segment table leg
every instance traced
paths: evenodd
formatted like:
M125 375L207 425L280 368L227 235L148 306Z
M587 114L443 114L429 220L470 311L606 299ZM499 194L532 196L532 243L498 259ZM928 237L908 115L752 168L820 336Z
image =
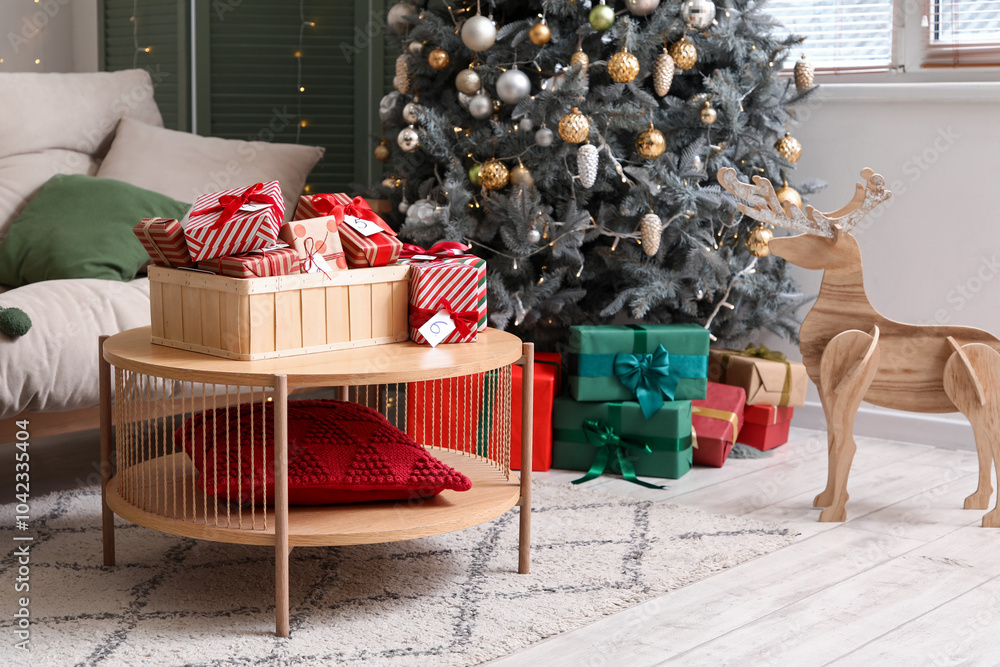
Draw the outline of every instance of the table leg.
M289 637L289 557L288 498L288 453L287 430L287 402L288 398L287 377L283 375L277 375L274 379L275 390L274 399L274 439L275 525L276 634L281 637Z
M523 347L523 353L521 411L522 417L520 491L519 562L518 573L527 575L530 571L531 488L532 463L533 399L534 349L533 343L525 343Z
M102 334L99 338L99 376L100 410L99 414L100 432L100 456L102 514L103 566L110 567L115 565L114 513L107 503L107 487L112 475L112 422L111 367L103 355L104 343L110 337Z

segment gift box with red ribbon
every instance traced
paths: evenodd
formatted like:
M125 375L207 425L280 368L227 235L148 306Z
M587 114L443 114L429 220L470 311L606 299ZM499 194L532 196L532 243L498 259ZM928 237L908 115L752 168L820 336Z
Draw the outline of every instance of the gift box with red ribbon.
M475 342L479 331L485 330L487 322L486 261L471 255L452 255L442 259L421 260L410 257L409 313L410 339L419 344L430 344L418 330L439 312L445 311L451 318L456 328L440 343ZM415 255L429 255L430 251L423 251Z
M143 220L132 229L147 252L157 266L171 267L177 268L190 266L194 264L186 243L183 230L179 222L175 219L155 218L148 218Z
M396 262L403 245L396 237L396 232L376 214L362 197L349 198L345 193L301 195L293 221L335 215L348 267L355 268L385 266Z
M186 241L193 260L197 262L214 258L240 254L271 245L277 240L284 214L281 190L277 180L266 183L259 183L246 187L208 194L198 197L184 227Z
M554 399L561 392L561 355L557 353L548 353L536 352L534 366L532 444L532 471L548 471L552 464L552 416ZM522 367L515 364L512 369L511 430L511 469L521 470L521 441L522 419L521 403Z
M788 441L791 420L794 414L794 407L779 407L767 405L747 406L744 415L744 423L738 434L737 442L765 451L784 444Z
M298 268L301 273L310 273L312 266L316 262L315 255L320 254L332 270L343 270L348 268L347 262L340 238L336 216L326 216L321 218L304 219L284 224L279 233L280 240L290 245L296 250L299 261Z
M245 254L212 259L197 263L197 268L228 277L243 278L270 277L298 273L299 256L295 248L285 247L277 247L254 250Z
M706 398L692 402L692 430L696 434L697 446L693 451L693 463L715 467L722 467L735 443L743 423L746 397L745 391L741 388L708 381Z

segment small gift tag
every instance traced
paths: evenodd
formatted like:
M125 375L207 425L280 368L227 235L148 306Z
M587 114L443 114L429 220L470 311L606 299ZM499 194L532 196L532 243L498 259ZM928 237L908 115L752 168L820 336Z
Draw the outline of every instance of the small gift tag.
M306 273L318 273L322 272L327 274L333 271L323 256L318 252L313 254L310 258L304 260L303 264Z
M362 235L367 237L384 231L384 229L375 223L358 218L354 216L344 215L343 223L348 225Z
M431 255L426 255L418 254L413 256L410 258L414 260L427 261L433 261L439 258Z
M444 310L440 310L432 317L418 330L420 333L432 347L435 347L453 331L455 330L456 326L450 314Z
M250 213L259 211L268 208L270 205L266 203L257 203L249 202L242 205L239 210L241 212L246 212Z

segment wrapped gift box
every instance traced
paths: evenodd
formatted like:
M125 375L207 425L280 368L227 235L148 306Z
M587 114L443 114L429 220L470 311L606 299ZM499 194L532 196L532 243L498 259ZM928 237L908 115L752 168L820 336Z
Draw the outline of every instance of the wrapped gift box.
M692 466L691 401L669 401L647 420L637 402L620 402L583 403L568 397L557 397L554 402L552 463L555 468L589 471L579 482L599 476L603 472L621 473L628 480L630 471L623 468L622 461L634 471L634 475L675 479L684 475Z
M693 463L715 467L722 467L736 441L744 420L745 394L742 388L717 383L709 382L706 399L693 401L692 428L696 435L697 445L693 452Z
M279 234L279 239L293 247L297 253L299 260L299 267L303 273L309 273L310 258L315 252L322 256L332 270L343 270L348 268L344 250L341 243L336 216L326 216L324 217L299 220L282 225Z
M633 325L575 326L570 328L568 368L570 394L579 401L609 401L638 400L647 418L666 400L683 400L704 399L706 395L709 345L709 331L695 324Z
M419 330L428 320L441 310L448 311L457 327L441 343L475 342L478 333L487 327L486 261L474 256L466 256L439 260L415 262L411 264L409 295L409 311L410 339L419 344L429 344Z
M714 349L710 352L708 377L711 381L742 387L746 393L748 406L759 405L770 405L782 407L800 407L804 405L808 379L805 367L801 363L785 361L783 354L771 352L764 347L750 348L744 351Z
M552 463L552 423L554 398L560 394L561 386L561 355L556 353L545 353L535 352L532 439L532 470L539 471L550 470ZM512 370L511 469L521 470L521 428L522 420L521 403L522 369L520 365L514 365Z
M339 225L340 239L346 254L346 260L349 268L358 268L383 266L395 263L404 245L396 237L396 232L374 212L362 197L351 198L344 193L328 194L304 195L300 197L293 220L297 220L335 215Z
M157 266L172 267L188 267L194 264L185 239L183 230L179 222L175 219L155 218L148 218L142 220L133 230L147 252Z
M744 414L744 423L739 432L737 442L765 451L784 444L788 441L790 424L794 411L793 407L780 407L764 405L746 407Z
M298 273L299 256L295 248L283 247L276 247L251 251L247 254L212 259L197 263L198 268L220 275L238 278L247 278L270 277Z
M488 376L484 375L472 380L466 377L411 383L407 383L407 433L418 442L427 446L454 447L461 444L464 450L481 455L488 441L489 424L485 424L480 413L480 406L483 395L491 389L495 391Z
M186 241L193 260L197 262L214 258L242 254L252 250L269 246L277 241L284 214L281 190L277 180L266 183L258 183L249 187L202 195L197 198L184 226Z

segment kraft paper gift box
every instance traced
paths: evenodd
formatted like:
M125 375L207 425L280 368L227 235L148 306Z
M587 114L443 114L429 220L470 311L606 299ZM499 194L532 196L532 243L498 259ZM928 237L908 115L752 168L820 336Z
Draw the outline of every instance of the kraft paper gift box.
M627 480L645 486L656 487L635 478L641 476L677 479L692 467L692 447L691 426L692 406L690 401L670 401L647 420L637 402L580 402L568 397L557 397L554 402L553 417L553 464L555 468L587 471L586 475L573 483L585 482L606 473L619 473Z
M132 229L156 266L179 268L193 266L193 262L185 239L183 229L178 221L174 219L156 218L148 218L143 220Z
M279 239L293 247L298 254L300 271L304 273L309 272L310 260L314 253L321 255L332 270L344 270L348 268L345 254L340 240L339 225L335 216L324 217L298 220L282 225L279 234Z
M766 347L755 348L751 346L744 351L712 349L709 358L709 379L715 382L742 387L746 393L748 406L759 405L770 405L782 407L800 407L804 405L808 379L805 367L801 363L785 361L783 354L769 351Z
M419 344L429 344L419 330L428 320L441 310L448 311L457 327L441 343L474 342L487 325L486 261L473 255L439 260L414 262L410 264L409 306L410 339Z
M765 451L784 444L788 441L790 425L794 412L794 408L763 405L747 407L744 414L744 423L739 432L737 442Z
M545 471L550 469L552 464L552 423L554 399L559 395L561 387L561 355L557 353L548 353L536 352L534 367L532 445L532 471ZM522 420L521 406L522 366L514 365L512 369L511 428L511 469L521 470L521 430Z
M300 198L292 221L331 215L336 216L339 226L340 237L346 257L347 265L351 268L359 268L385 266L394 263L399 256L404 244L396 238L396 232L376 214L362 197L350 197L344 193L330 194L302 195Z
M198 197L183 226L187 244L193 260L197 262L214 258L241 254L272 245L277 240L284 214L281 190L277 180L266 183L258 183L248 187L207 194Z
M738 434L744 423L745 391L741 388L709 381L706 399L693 401L692 428L695 434L697 445L694 449L693 458L695 464L717 467L723 466L737 439Z
M648 418L666 401L702 399L706 396L709 342L709 331L695 324L668 324L664 325L627 325L575 326L570 328L568 365L569 389L572 397L581 401L614 401L637 400Z
M225 276L239 278L271 277L298 273L299 256L295 248L283 247L277 247L255 250L245 254L212 259L197 263L197 268Z

